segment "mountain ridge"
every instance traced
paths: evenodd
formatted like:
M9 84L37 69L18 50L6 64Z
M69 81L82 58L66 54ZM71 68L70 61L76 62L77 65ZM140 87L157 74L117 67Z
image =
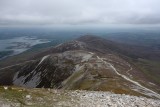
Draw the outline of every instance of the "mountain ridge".
M124 94L138 95L156 98L160 98L159 94L139 84L139 81L142 85L149 82L144 79L140 78L137 74L137 69L132 65L120 56L114 53L118 51L112 51L119 48L119 46L113 42L98 37L92 36L83 36L73 41L61 44L55 47L52 47L45 51L37 54L34 56L33 60L25 64L15 66L0 70L2 75L0 79L0 83L4 85L6 81L11 81L7 84L26 87L35 88L35 87L39 88L43 87L48 88L65 89L69 89L73 90L78 89L88 90L107 91L112 91L116 93ZM8 73L13 72L12 77L9 78L12 80L7 80L4 78L8 75L3 72L7 71ZM136 75L131 74L130 72L136 73ZM140 80L144 80L144 82L140 82ZM137 81L134 80L137 79Z

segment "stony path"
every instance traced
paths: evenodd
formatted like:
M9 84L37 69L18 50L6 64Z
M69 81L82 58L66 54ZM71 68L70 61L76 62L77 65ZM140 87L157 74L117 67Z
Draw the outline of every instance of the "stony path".
M120 76L126 80L134 84L140 88L136 88L136 92L138 89L138 92L142 92L140 93L144 94L148 96L155 97L159 99L160 99L160 95L157 93L143 86L139 83L138 82L131 79L124 75L119 73L115 67L110 63L103 60L103 58L100 58L98 55L97 58L103 62L105 63L103 64L107 64L111 66L110 67L114 70L116 74ZM132 70L131 68L130 70Z

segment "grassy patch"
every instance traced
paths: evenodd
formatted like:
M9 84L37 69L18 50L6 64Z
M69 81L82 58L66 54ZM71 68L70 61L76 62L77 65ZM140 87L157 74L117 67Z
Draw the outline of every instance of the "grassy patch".
M82 81L80 85L79 83L79 89L86 90L93 90L91 89L92 87L93 86L99 81L86 79Z
M77 85L75 84L78 81L78 79L80 79L80 77L84 74L84 71L83 70L80 70L81 71L75 72L67 80L64 81L65 82L65 89L68 89L68 88L70 89L70 88L74 88L75 85ZM74 85L75 84L75 85Z
M146 75L157 83L160 84L160 70L159 72L160 68L160 62L156 61L147 60L143 59L139 59L136 63L136 64Z
M25 90L14 88L9 87L6 91L3 87L0 87L0 95L1 97L11 101L20 103L22 105L26 105L24 101L24 97L29 93Z

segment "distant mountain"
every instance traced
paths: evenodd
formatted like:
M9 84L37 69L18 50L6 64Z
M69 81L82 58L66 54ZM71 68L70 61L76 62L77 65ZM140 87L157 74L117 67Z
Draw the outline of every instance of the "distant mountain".
M141 48L118 43L103 39L99 37L87 35L76 39L76 40L57 45L57 46L46 49L26 57L24 62L16 63L12 65L0 69L0 85L13 85L34 88L39 88L43 87L47 88L64 89L69 89L73 90L78 89L86 90L105 91L110 91L115 93L128 94L140 96L145 96L155 98L159 98L160 100L160 96L158 93L160 88L156 83L152 83L152 81L136 66L132 60L132 58L138 58L136 51Z

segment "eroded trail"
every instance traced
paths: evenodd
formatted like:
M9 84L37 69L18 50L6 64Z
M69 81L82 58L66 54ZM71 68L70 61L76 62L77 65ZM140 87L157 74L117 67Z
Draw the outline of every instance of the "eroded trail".
M96 57L104 63L108 65L114 70L116 74L120 76L126 80L136 85L137 86L139 87L134 87L137 89L132 89L139 92L148 96L155 97L159 99L160 99L160 95L157 93L143 86L139 83L131 79L124 75L119 73L115 67L110 63L103 60L103 58L101 58L98 56ZM133 68L131 67L127 72L131 71Z

